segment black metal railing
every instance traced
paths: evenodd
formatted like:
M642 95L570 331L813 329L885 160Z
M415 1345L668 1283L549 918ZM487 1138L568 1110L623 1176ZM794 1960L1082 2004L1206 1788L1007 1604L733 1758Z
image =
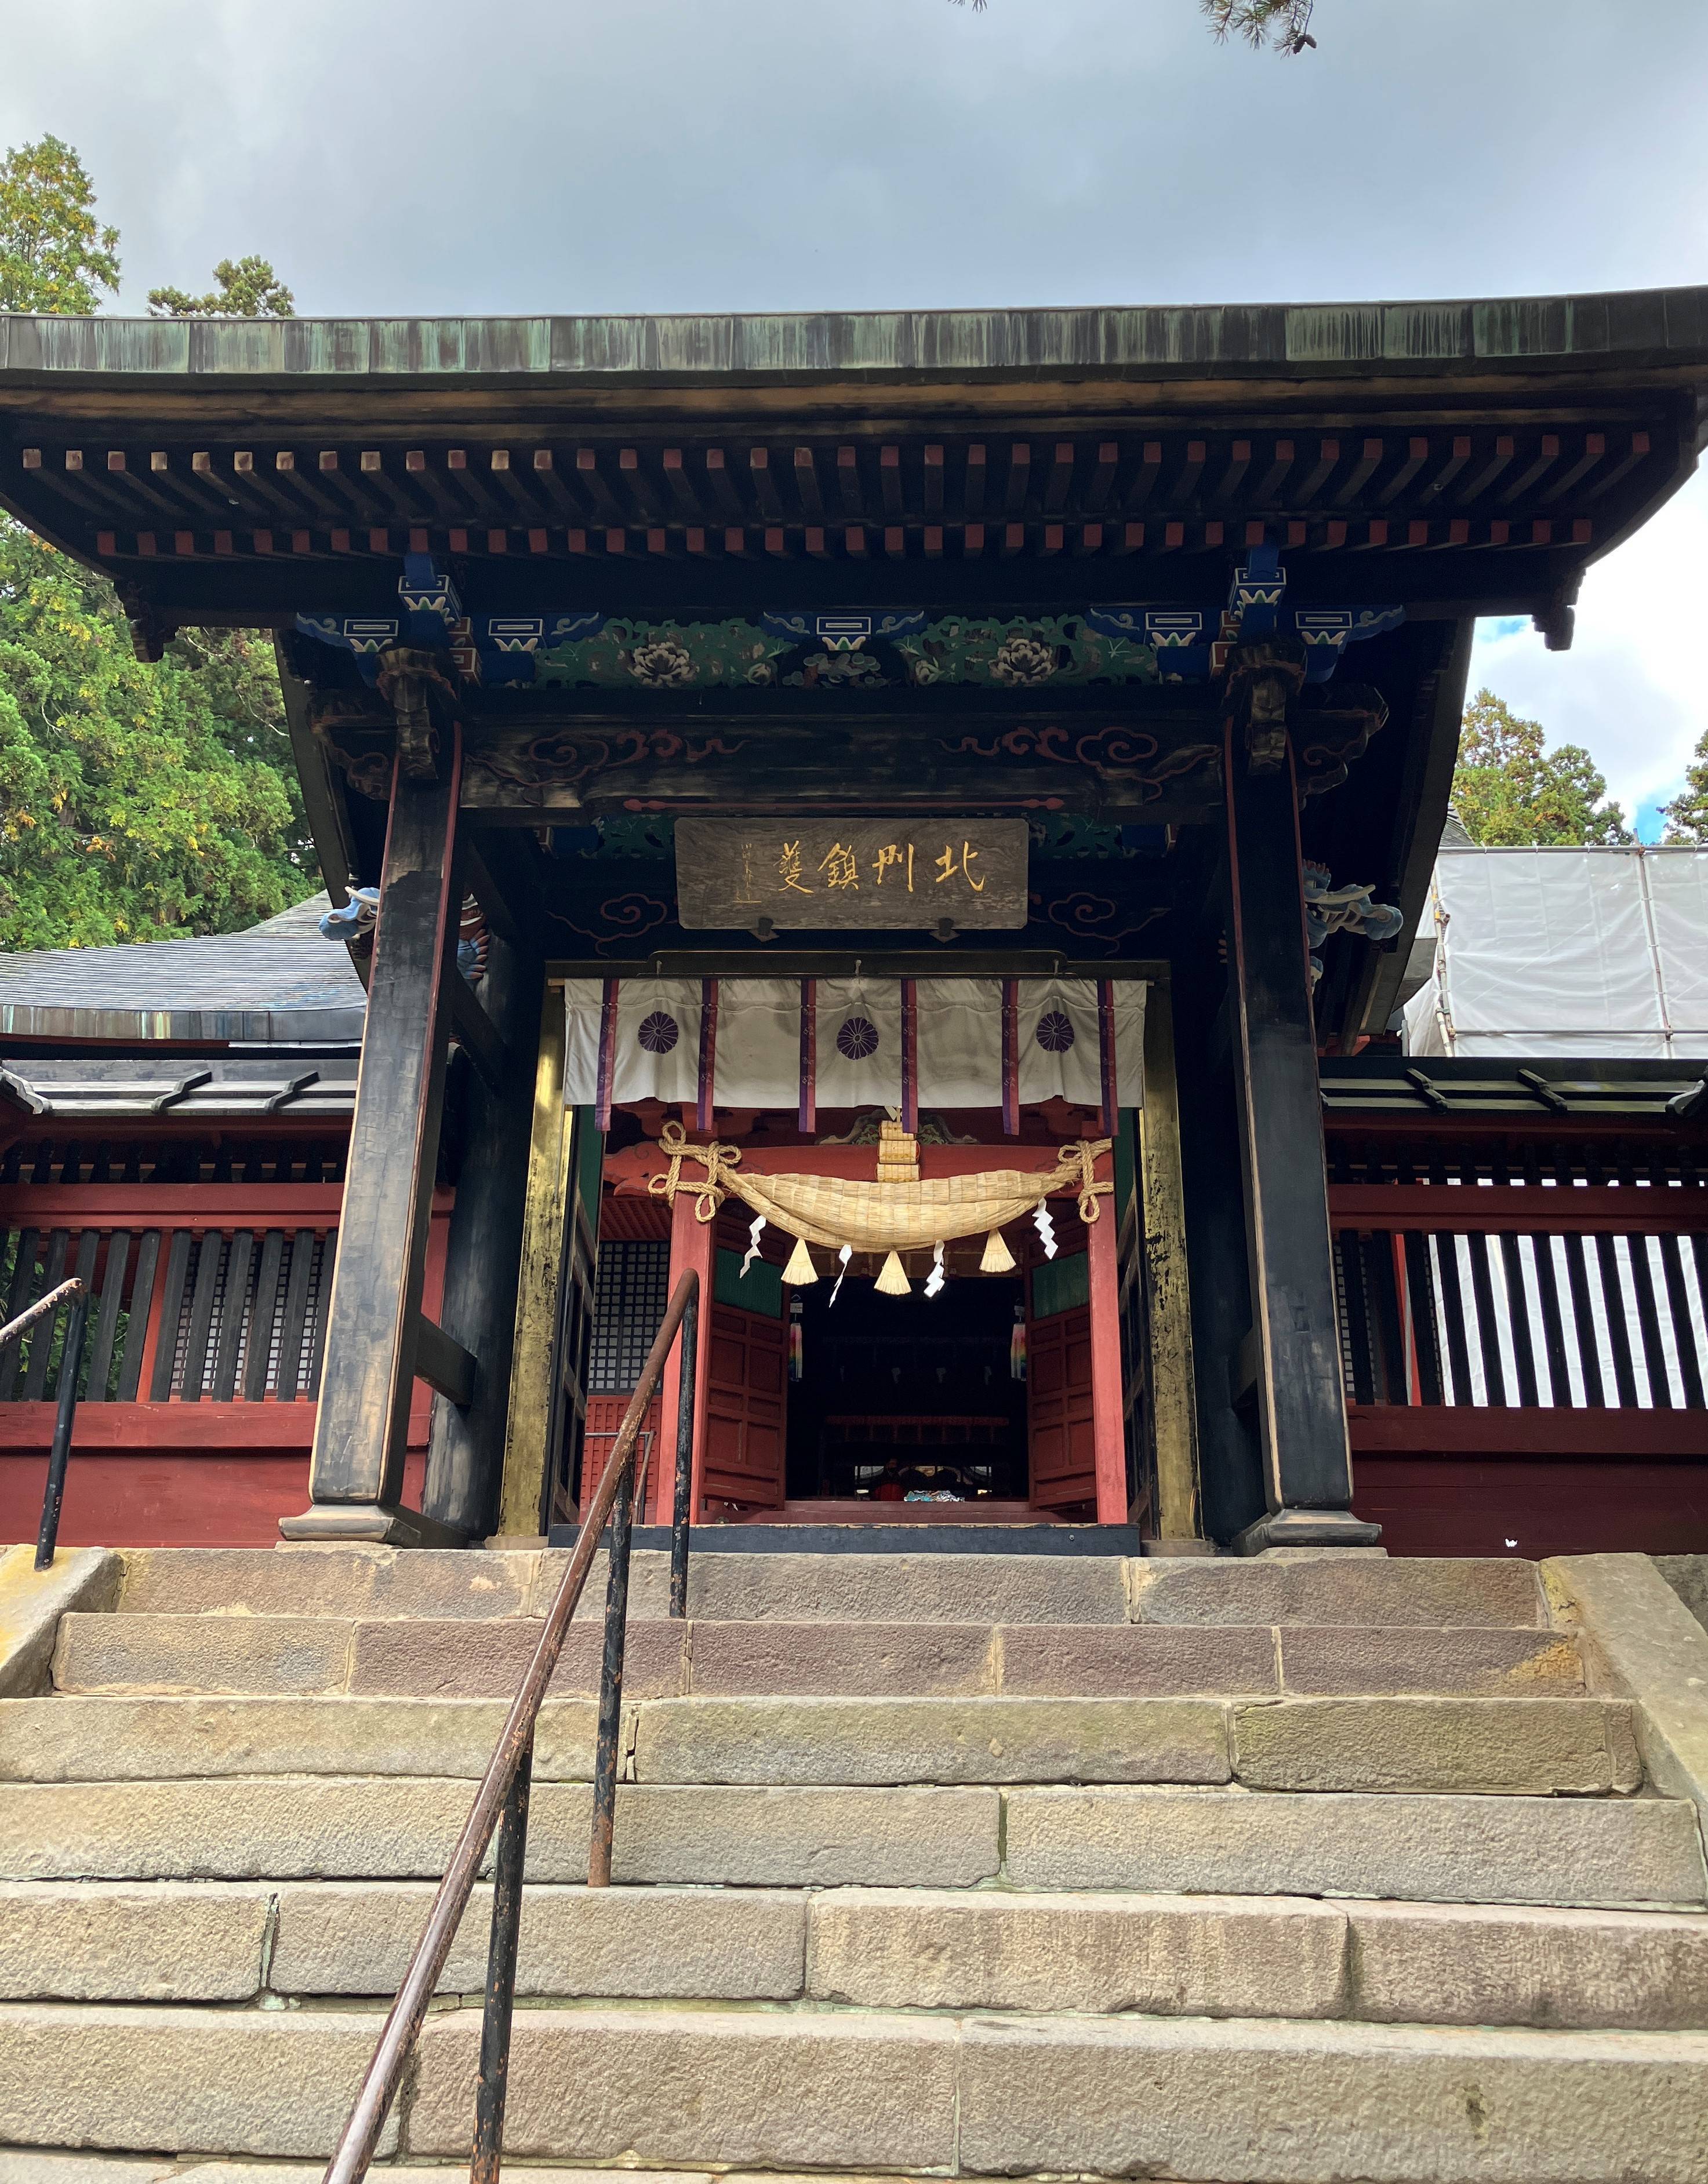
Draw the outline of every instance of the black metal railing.
M690 1269L677 1284L542 1631L382 2030L322 2184L357 2184L366 2175L495 1831L493 1905L469 2184L498 2184L501 2159L535 1729L543 1702L607 1521L610 1551L588 1885L611 1883L627 1607L636 1481L635 1453L642 1422L680 1328L682 1336L669 1614L678 1620L686 1615L699 1277Z
M53 1318L62 1303L71 1300L59 1365L58 1406L35 1559L36 1569L47 1568L53 1563L75 1416L87 1314L87 1287L80 1276L63 1281L0 1329L0 1354L4 1352L33 1328L47 1323L43 1333L36 1338L38 1344L50 1338Z

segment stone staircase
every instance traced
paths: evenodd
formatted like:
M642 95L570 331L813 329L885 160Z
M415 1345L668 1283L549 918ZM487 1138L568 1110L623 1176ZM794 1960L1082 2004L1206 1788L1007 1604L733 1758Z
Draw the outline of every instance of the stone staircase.
M505 2166L779 2170L1171 2177L1219 2184L1700 2184L1708 2175L1708 1919L1697 1808L1645 1786L1627 1704L1594 1692L1574 1635L1552 1626L1535 1565L1309 1555L1240 1562L1038 1555L706 1552L695 1557L688 1624L665 1621L662 1557L637 1556L613 1889L584 1890L603 1573L572 1634L538 1739ZM313 2177L338 2132L565 1557L302 1548L127 1552L114 1607L61 1618L48 1691L0 1703L0 2183ZM463 1928L384 2148L386 2174L466 2174L489 1903L482 1892Z

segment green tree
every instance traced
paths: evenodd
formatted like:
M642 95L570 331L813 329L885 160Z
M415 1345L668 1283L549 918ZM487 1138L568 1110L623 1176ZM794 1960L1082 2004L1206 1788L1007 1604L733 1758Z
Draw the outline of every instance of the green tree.
M216 288L198 298L170 287L153 288L148 294L152 315L178 318L287 318L294 315L294 298L267 259L252 254L237 260L224 259L213 269Z
M1317 44L1309 30L1314 0L1200 0L1200 6L1219 42L1235 36L1259 50L1269 47L1286 54L1298 55Z
M1199 5L1219 42L1235 37L1259 50L1268 47L1293 56L1317 45L1309 30L1314 0L1199 0ZM984 12L988 0L971 0L975 12ZM953 5L965 5L967 0L953 0Z
M1586 750L1572 744L1548 749L1542 724L1513 716L1506 704L1485 688L1478 690L1464 715L1452 793L1452 805L1474 840L1486 846L1621 844L1633 839L1619 805L1605 801L1607 783Z
M75 151L52 135L9 149L0 161L0 312L89 315L98 309L101 290L116 291L119 283L118 231L97 222L93 187Z
M309 893L300 816L282 767L262 754L274 734L255 638L198 660L193 637L153 666L136 660L122 610L109 582L9 522L0 529L0 948L15 950L177 937L243 928Z
M0 515L0 948L20 950L184 936L239 929L301 899L316 883L271 639L264 632L185 630L156 666L137 661L113 585ZM95 225L92 188L75 151L52 137L11 150L0 163L0 302L7 309L88 313L118 279L117 232ZM183 303L245 312L288 313L293 298L263 259L248 259L216 268L217 296Z
M1678 796L1662 807L1662 815L1667 822L1665 841L1670 844L1708 846L1708 729L1705 731L1697 744L1692 762L1687 769L1684 785Z

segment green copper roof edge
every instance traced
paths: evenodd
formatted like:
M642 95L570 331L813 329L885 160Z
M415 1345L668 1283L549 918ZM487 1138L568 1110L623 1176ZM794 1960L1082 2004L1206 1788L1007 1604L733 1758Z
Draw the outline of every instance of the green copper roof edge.
M0 316L0 370L9 376L129 375L206 377L569 380L939 374L1139 371L1211 376L1222 370L1459 366L1639 357L1708 361L1708 287L1583 296L1479 300L932 312L212 321Z

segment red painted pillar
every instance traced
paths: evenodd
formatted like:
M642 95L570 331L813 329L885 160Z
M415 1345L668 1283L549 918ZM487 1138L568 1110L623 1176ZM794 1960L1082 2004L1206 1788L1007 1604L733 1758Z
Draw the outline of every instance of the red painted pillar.
M698 1272L701 1281L695 1400L695 1424L690 1521L700 1522L709 1379L710 1340L716 1245L716 1221L701 1223L695 1217L694 1191L684 1189L673 1200L668 1294L690 1268ZM679 1337L667 1363L661 1393L659 1440L653 1464L652 1521L668 1525L673 1517L679 1396L681 1344Z
M1093 1444L1097 1522L1101 1524L1126 1524L1128 1518L1127 1470L1122 1396L1116 1223L1112 1198L1101 1199L1099 1218L1086 1227L1091 1365ZM1107 1159L1099 1162L1100 1171L1109 1167Z

